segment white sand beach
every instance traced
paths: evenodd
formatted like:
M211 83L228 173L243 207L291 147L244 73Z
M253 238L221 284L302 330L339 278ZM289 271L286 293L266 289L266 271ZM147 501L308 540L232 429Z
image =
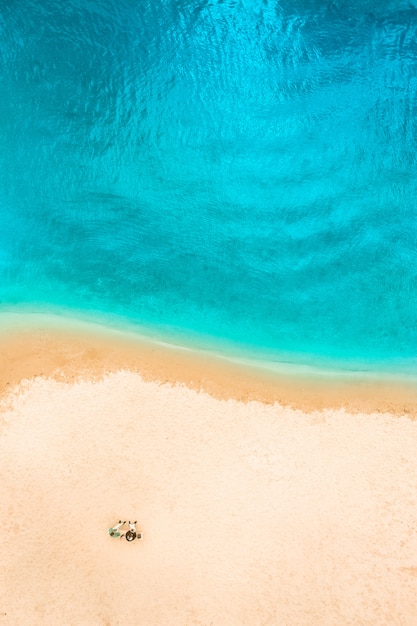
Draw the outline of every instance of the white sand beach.
M0 563L0 614L1 624L30 625L237 626L296 626L389 625L414 626L417 622L417 408L414 389L383 383L339 385L276 380L161 346L54 329L32 323L28 328L3 326L0 339L0 465L2 479L0 489L4 525ZM137 520L144 539L130 543L109 537L107 529L121 519Z

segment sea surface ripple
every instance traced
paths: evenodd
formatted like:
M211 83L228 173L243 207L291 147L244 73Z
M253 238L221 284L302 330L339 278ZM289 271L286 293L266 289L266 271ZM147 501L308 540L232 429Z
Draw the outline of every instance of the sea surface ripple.
M48 310L95 316L206 344L217 342L228 350L279 359L342 362L371 367L374 363L414 365L417 352L417 257L416 253L417 183L417 6L412 2L376 0L126 0L2 0L0 11L0 310Z

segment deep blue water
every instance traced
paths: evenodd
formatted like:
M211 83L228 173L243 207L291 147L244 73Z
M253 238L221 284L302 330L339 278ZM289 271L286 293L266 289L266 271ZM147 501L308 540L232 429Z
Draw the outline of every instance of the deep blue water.
M342 359L354 364L414 362L417 352L417 7L411 2L380 0L208 0L0 0L0 310L39 310L99 316L110 323L132 324L206 343L217 339L231 350L241 349L294 359Z

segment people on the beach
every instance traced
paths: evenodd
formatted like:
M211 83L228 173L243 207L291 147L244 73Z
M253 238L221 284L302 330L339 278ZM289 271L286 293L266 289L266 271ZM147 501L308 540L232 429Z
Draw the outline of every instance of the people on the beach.
M129 520L129 529L126 533L120 532L123 528L124 524L127 522L119 520L119 523L112 527L108 531L110 536L116 538L118 537L121 538L125 537L127 541L132 542L135 538L140 539L142 538L142 533L138 533L136 530L137 521L131 523Z
M109 528L108 532L111 537L121 537L124 535L119 532L121 528L126 522L127 521L123 521L119 520L119 523L113 527Z

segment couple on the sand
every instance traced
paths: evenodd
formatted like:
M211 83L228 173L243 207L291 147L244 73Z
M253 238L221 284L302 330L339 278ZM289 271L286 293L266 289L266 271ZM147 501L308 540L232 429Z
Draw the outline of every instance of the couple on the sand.
M124 524L127 522L119 520L119 523L113 527L109 528L109 535L114 538L119 537L121 538L125 536L126 540L130 542L134 540L135 538L140 539L142 538L142 533L136 531L136 526L137 521L131 523L130 521L128 522L129 526L129 530L125 533L120 532L123 528Z

